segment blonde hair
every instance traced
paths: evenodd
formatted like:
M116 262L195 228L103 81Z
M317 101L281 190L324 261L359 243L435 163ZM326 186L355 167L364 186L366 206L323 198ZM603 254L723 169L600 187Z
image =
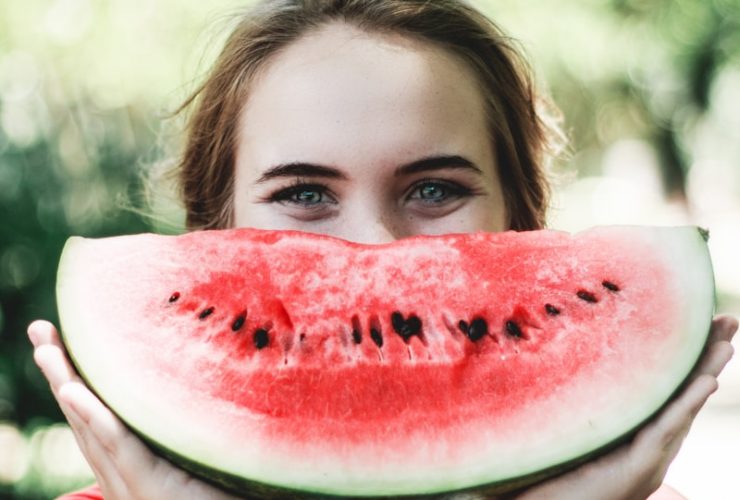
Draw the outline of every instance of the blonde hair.
M495 151L510 229L520 230L544 228L550 193L546 167L562 138L558 128L549 122L525 62L514 45L492 21L467 4L456 0L267 0L258 4L239 20L204 83L184 101L177 112L190 111L183 151L177 166L178 188L186 209L186 225L188 229L226 228L232 226L234 169L237 132L241 110L248 97L253 76L270 56L308 32L331 22L346 22L369 32L394 33L437 44L467 62L479 79L487 107L492 144Z

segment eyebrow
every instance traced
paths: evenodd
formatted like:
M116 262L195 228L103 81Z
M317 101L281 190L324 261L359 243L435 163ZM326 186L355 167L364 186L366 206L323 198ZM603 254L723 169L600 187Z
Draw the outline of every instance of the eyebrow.
M263 173L257 181L258 184L262 183L274 178L287 177L319 177L346 180L347 176L337 169L332 167L325 166L301 162L296 162L292 163L282 164L270 168Z
M338 169L333 167L303 162L292 162L271 167L263 173L256 183L263 183L274 178L289 177L314 177L346 180L347 176ZM483 171L471 161L459 155L438 155L420 159L400 166L394 172L395 178L417 173L446 169L467 169L482 175Z
M459 155L442 155L440 156L434 156L423 158L401 166L395 171L394 175L398 177L416 173L446 169L462 169L471 170L479 174L483 174L480 168L476 166L473 162Z

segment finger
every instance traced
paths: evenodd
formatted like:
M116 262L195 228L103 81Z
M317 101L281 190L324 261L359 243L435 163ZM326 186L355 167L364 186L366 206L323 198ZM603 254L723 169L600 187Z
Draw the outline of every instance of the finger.
M717 377L732 357L734 353L734 349L731 344L732 339L738 326L738 322L736 318L728 315L721 315L713 318L711 329L705 348L702 353L700 358L692 371L690 378L692 380L703 375L710 375Z
M37 320L28 325L27 331L29 338L34 346L37 347L41 345L56 345L62 348L62 344L57 331L53 324L44 320Z
M123 424L88 388L81 384L68 384L60 391L60 398L71 405L88 428L102 452L109 456L119 476L130 479L126 484L135 484L136 479L152 471L158 460L144 444L134 435Z
M94 454L92 454L89 444L89 433L84 422L80 417L70 406L65 403L60 403L63 412L77 442L78 446L94 473L96 479L99 483L103 481L106 474L104 474L105 469L103 461L97 460Z
M587 462L575 469L532 486L509 493L500 497L501 499L518 500L564 499L573 500L591 500L595 498L602 500L611 500L627 498L644 498L648 495L641 495L633 494L635 480L626 474L624 465L627 454L627 445L622 445L602 456ZM618 484L619 491L613 492L603 486L612 484Z
M116 456L119 451L119 445L128 432L123 425L112 413L88 388L81 384L67 384L60 392L60 399L72 408L111 455Z
M710 341L724 341L731 342L738 329L738 319L729 315L724 314L716 316L713 320L710 335Z
M660 486L670 463L677 453L683 440L688 432L694 417L709 396L717 387L717 380L709 375L697 379L686 387L679 396L675 399L645 427L639 431L632 442L622 445L599 458L586 463L573 471L514 495L519 500L536 500L544 498L586 499L595 498L594 491L603 491L603 485L617 483L622 485L619 493L615 496L604 491L598 498L645 498ZM572 492L566 496L562 496L565 491Z
M82 382L64 353L58 346L51 344L42 344L34 350L34 360L48 381L55 396L58 400L58 390L65 384L69 382Z
M734 355L734 349L731 343L723 340L717 342L708 348L705 354L696 369L695 376L710 375L714 377L718 377L724 368Z
M28 328L28 335L34 347L34 359L49 383L53 394L66 418L80 449L93 472L100 487L106 492L124 491L120 489L123 485L120 479L113 473L114 469L109 459L100 452L90 438L90 432L78 414L74 411L73 407L60 398L60 391L66 385L83 383L70 363L55 327L47 321L37 320L30 324Z
M676 399L675 399L659 414L657 418L640 431L635 438L631 453L635 462L639 467L654 468L656 464L664 464L666 468L670 461L674 458L696 415L712 393L717 390L718 384L716 378L709 375L702 375L691 382Z
M182 498L181 492L187 491L190 498L232 498L209 485L193 479L190 475L175 467L167 461L156 456L86 387L80 384L70 383L61 388L60 396L65 405L69 404L78 425L87 432L80 433L90 459L100 464L101 474L108 483L111 493L105 498ZM165 490L168 494L162 495Z
M114 462L104 446L97 440L82 417L76 411L73 406L64 401L61 405L80 448L88 463L92 468L99 486L107 499L125 498L129 496L125 482L118 472Z

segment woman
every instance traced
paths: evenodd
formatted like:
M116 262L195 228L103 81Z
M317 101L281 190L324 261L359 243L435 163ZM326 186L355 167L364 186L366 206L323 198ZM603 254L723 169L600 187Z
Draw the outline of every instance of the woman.
M520 57L494 25L467 5L451 0L285 0L264 2L239 23L205 83L184 105L193 109L186 145L178 169L189 229L240 227L305 230L367 243L379 243L417 234L543 228L548 192L545 165L556 147L557 132L549 126ZM28 329L36 357L94 472L105 498L222 498L228 495L191 477L149 452L82 383L67 359L55 329L47 322L34 322ZM733 353L729 342L738 324L732 317L714 319L710 344L690 385L629 443L573 471L518 493L520 498L645 498L652 494L673 496L661 482L698 410L717 386L716 378ZM97 489L83 498L100 498Z

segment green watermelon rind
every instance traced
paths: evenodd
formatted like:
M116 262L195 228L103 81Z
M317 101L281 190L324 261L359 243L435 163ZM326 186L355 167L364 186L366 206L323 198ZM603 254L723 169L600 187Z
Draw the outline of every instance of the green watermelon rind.
M292 490L278 485L253 481L213 468L197 459L180 454L160 444L154 438L139 430L123 417L118 417L158 454L165 457L185 470L231 492L244 495L247 491L250 498L332 498L353 496L344 491L318 491ZM645 419L623 434L583 455L564 458L561 462L534 472L527 472L515 477L496 482L484 483L460 489L449 490L442 488L436 491L426 491L422 494L409 494L391 495L397 498L430 498L468 492L498 494L518 490L574 468L617 447L626 442L660 411L684 388L690 378L693 367L681 383L674 389L669 397L646 414ZM706 246L706 231L696 227L693 239L697 250L705 255L703 266L698 266L694 273L704 280L704 288L696 293L697 302L693 311L703 310L695 313L695 329L701 328L706 334L702 339L700 335L694 336L701 341L701 348L696 348L691 366L696 366L709 332L709 328L714 310L714 283L709 256ZM75 321L64 313L70 309L64 305L69 301L69 294L64 293L65 276L72 271L62 264L58 271L57 297L62 328L61 337L66 346L68 339L64 331L75 329ZM83 379L97 396L105 402L99 390L81 367L73 353L70 358ZM66 263L64 256L73 252L76 245L83 242L82 238L72 237L63 250L61 262ZM362 495L353 495L359 498L382 497L386 495ZM710 299L705 292L710 288L712 292Z

